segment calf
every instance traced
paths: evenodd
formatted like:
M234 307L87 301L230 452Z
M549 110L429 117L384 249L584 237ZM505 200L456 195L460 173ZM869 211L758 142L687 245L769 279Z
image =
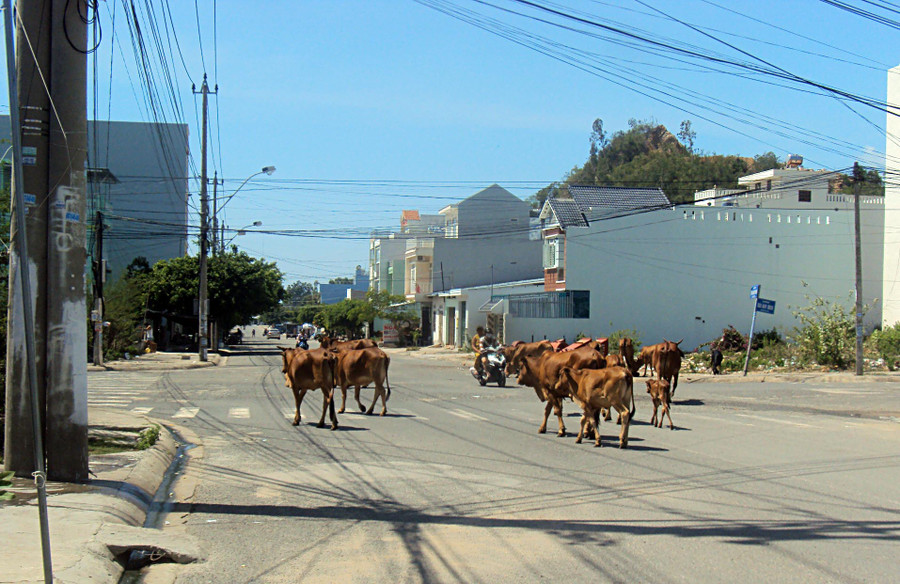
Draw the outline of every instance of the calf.
M626 361L621 354L610 354L605 357L606 367L626 367Z
M543 419L538 432L545 433L549 414L552 408L558 418L559 426L558 437L566 436L566 431L562 416L562 401L569 396L568 390L558 384L559 372L562 367L569 367L575 369L598 369L605 366L605 362L598 352L591 350L580 350L568 352L545 352L539 357L527 357L522 361L518 379L518 384L532 387L541 401L546 403Z
M342 351L338 354L335 372L335 384L340 387L342 396L342 405L338 413L345 412L347 388L355 385L355 397L361 411L371 415L379 396L382 400L382 406L381 417L387 413L386 402L390 397L390 387L388 377L388 370L390 362L389 356L379 348L370 348ZM375 394L371 405L367 411L360 400L360 389L372 382L375 386Z
M323 392L323 405L321 417L317 425L319 429L323 427L327 408L332 424L330 429L335 430L339 427L333 401L334 375L334 367L337 359L334 354L324 349L307 350L290 348L281 348L283 361L282 371L285 376L285 386L292 390L295 400L296 411L292 424L297 427L301 419L300 409L304 397L307 391L319 389Z
M650 393L653 404L653 414L650 422L653 426L661 428L664 416L668 416L670 424L670 429L675 429L670 414L671 401L670 401L669 382L665 380L651 379L646 380L647 392ZM662 412L657 419L658 406L662 406Z
M620 415L621 427L619 448L627 448L631 414L628 403L634 404L633 387L633 377L630 371L625 368L617 367L594 370L576 370L570 367L562 367L559 374L559 385L566 387L571 397L584 410L576 443L581 443L585 430L585 425L590 424L595 434L595 446L601 447L601 436L599 430L599 416L601 408L615 408Z

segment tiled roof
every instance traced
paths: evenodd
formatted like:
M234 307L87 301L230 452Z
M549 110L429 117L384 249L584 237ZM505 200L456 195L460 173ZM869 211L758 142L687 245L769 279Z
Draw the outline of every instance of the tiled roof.
M664 208L670 206L671 202L659 188L644 188L570 185L568 185L568 197L551 197L548 202L561 227L588 227L589 218L604 212Z
M561 227L566 228L573 226L582 227L587 227L588 224L581 210L575 200L567 198L550 197L548 202L555 216Z
M595 186L569 185L568 189L569 193L582 209L592 208L611 209L642 209L658 207L662 208L672 205L660 188L643 188L621 187Z

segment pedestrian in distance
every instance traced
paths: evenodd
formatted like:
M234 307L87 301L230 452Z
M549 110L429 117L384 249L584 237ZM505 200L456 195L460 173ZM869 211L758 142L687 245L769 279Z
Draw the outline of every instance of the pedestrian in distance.
M713 375L719 375L720 371L719 369L722 363L723 359L723 355L721 351L716 344L713 344L711 348L711 366Z

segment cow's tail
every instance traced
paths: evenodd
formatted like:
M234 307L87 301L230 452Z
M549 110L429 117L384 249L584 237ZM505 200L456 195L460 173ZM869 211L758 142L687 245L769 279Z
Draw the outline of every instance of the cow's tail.
M390 399L391 395L391 390L388 373L389 368L390 360L389 356L385 355L385 380L387 393L386 396L386 401Z
M630 419L633 420L636 413L636 409L634 395L633 378L629 379L631 387L631 406Z

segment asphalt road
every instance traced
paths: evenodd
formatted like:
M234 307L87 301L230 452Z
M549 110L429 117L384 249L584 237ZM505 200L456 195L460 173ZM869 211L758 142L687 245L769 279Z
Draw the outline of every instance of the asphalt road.
M148 374L150 383L137 383L122 407L147 409L149 416L185 429L201 441L178 484L166 529L185 531L199 539L208 556L204 563L177 568L177 582L534 582L539 580L575 582L895 582L900 521L900 384L867 382L847 384L785 383L681 383L674 398L674 431L649 426L650 404L641 379L636 379L637 414L627 450L616 449L618 428L613 422L602 425L603 448L573 441L579 417L575 404L565 404L569 437L536 434L543 408L531 388L481 386L457 363L393 352L389 379L393 390L386 417L364 416L350 403L337 431L315 428L322 402L319 392L306 395L300 427L290 425L294 402L281 374L277 341L248 338L247 354L230 356L222 367ZM371 401L372 389L362 391L366 407Z

